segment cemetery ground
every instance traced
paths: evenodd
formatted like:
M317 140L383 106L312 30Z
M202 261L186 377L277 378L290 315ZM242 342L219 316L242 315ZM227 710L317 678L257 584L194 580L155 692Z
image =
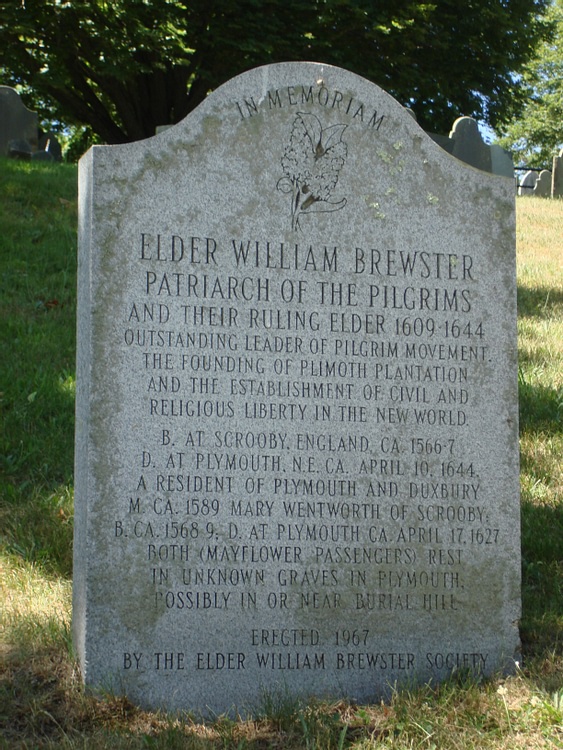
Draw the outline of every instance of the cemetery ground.
M112 694L94 697L83 692L72 650L71 623L76 257L76 166L3 162L0 169L0 503L0 747L11 748L276 748L354 748L525 749L563 747L563 391L563 201L531 198L517 199L517 225L523 581L523 613L521 623L523 661L514 677L478 682L457 673L443 686L428 685L394 694L389 704L352 705L344 701L301 704L283 693L265 695L251 717L219 718L203 723L191 714L171 715L143 711Z

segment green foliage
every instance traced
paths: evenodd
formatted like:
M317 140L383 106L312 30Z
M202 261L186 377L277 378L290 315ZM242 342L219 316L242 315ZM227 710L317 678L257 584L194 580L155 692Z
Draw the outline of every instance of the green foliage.
M522 94L513 76L530 59L545 30L541 16L550 0L469 0L461 9L457 0L416 1L412 0L263 0L224 0L219 3L206 0L114 0L44 0L0 1L0 73L5 84L21 87L27 102L49 120L54 118L69 125L88 125L102 139L112 144L153 136L156 126L177 122L205 98L208 92L238 73L261 64L290 60L316 60L348 68L379 84L415 112L421 125L428 130L447 132L456 116L465 115L484 119L493 125L508 117Z
M100 143L100 139L89 126L76 125L74 126L66 127L63 132L58 134L58 139L61 144L65 161L72 163L78 162L82 155L93 145Z
M552 159L563 147L563 0L554 0L548 12L548 19L552 29L552 37L543 42L534 58L523 70L521 85L527 96L524 107L502 132L502 137L499 141L500 145L513 151L515 164L551 169Z

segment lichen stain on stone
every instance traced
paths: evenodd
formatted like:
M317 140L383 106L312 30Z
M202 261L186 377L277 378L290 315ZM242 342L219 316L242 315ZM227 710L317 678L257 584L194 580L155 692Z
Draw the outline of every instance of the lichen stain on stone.
M367 206L370 210L371 215L377 220L382 220L386 218L386 215L381 209L380 203L372 198L371 196L367 195L363 197Z

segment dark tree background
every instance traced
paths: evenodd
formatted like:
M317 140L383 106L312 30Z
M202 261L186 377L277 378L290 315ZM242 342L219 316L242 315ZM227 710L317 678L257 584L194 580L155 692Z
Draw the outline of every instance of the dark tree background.
M178 122L214 88L240 72L265 63L293 60L310 60L339 65L372 80L414 110L422 127L433 132L448 132L454 119L462 115L474 116L496 126L511 119L523 97L515 76L533 55L547 28L541 18L550 0L436 0L432 3L397 0L16 0L0 3L0 84L23 87L24 101L48 119L71 125L87 125L104 142L117 143L153 136L156 126Z

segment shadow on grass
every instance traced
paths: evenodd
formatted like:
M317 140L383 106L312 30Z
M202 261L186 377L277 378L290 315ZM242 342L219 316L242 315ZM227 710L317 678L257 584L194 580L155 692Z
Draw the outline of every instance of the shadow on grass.
M525 667L529 665L531 675L540 689L549 693L560 690L563 683L563 499L560 475L554 472L563 454L563 393L555 388L527 383L521 373L519 385L520 412L522 500L521 504L522 550L522 607L521 634Z
M526 377L521 367L519 375L519 399L520 431L522 435L528 432L532 433L561 434L563 430L563 390L538 384L531 384L526 381Z
M2 487L0 506L0 519L3 530L3 543L8 551L19 555L26 561L44 566L47 572L69 578L72 568L73 465L74 415L73 341L64 341L56 325L31 324L34 341L22 338L15 348L12 364L15 374L3 394L2 427L0 467Z
M0 422L0 523L3 548L28 562L42 565L47 572L68 578L71 573L72 550L74 405L75 329L75 259L68 256L74 251L64 245L50 275L44 273L39 258L27 258L25 291L15 289L4 275L0 312L3 322L0 333L0 346L10 353L0 360L0 380L2 384ZM27 291L27 283L34 289L39 277L46 286L43 302ZM3 264L12 269L10 255Z
M539 317L543 318L550 317L554 307L563 305L563 293L558 289L547 287L539 287L535 286L532 288L521 285L517 287L517 303L519 316L532 317Z
M523 611L521 624L524 664L529 664L533 678L540 688L549 691L560 690L563 683L563 500L560 474L558 469L563 453L563 389L535 382L535 373L542 373L546 366L541 349L530 353L522 348L520 352L519 389L522 500L521 504L522 538ZM563 307L563 292L547 285L530 287L518 285L518 314L520 320L548 321L556 319ZM556 344L552 335L551 341L546 337L545 341L547 346Z

